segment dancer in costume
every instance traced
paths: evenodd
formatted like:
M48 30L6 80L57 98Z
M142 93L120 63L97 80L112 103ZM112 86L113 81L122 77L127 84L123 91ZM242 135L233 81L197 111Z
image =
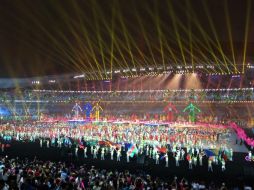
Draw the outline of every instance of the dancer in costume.
M212 163L212 158L210 156L208 159L208 173L209 171L213 172Z
M112 147L110 151L111 155L111 160L115 159L114 158L114 153L115 149L113 148Z
M192 164L192 159L191 157L188 161L189 165L189 169L192 170L193 169Z
M87 147L84 147L83 152L84 150L84 158L87 158Z
M93 156L94 159L97 159L97 156L98 150L96 146L93 150L94 151Z
M188 110L189 110L189 121L191 122L195 122L196 120L196 118L197 112L201 112L202 111L191 103L182 111L184 112Z
M43 141L41 137L40 139L40 145L41 149L43 145Z
M156 165L160 164L159 163L159 153L157 152L155 157L156 161Z
M98 104L100 103L98 101L96 104L92 109L92 111L95 111L95 117L96 121L99 121L100 115L100 111L103 111L102 107Z
M130 161L130 152L128 150L126 154L127 163L131 162Z
M201 167L203 164L203 153L201 153L203 152L199 153L198 157L199 155L199 163Z
M121 150L119 148L117 151L117 161L120 161L121 154Z
M170 102L164 109L163 111L167 114L167 120L168 122L172 122L174 119L174 112L177 113L178 113L178 112L175 106Z
M179 164L179 155L177 153L175 156L176 165L178 168Z
M166 164L165 167L168 167L168 157L167 152L165 156L165 160Z
M76 146L75 149L75 156L78 157L78 146Z
M248 154L248 156L251 160L252 156L252 151L249 151Z
M222 171L223 173L226 169L226 165L225 167L226 163L224 159L221 160L222 167Z
M105 160L105 151L103 147L101 150L101 160Z

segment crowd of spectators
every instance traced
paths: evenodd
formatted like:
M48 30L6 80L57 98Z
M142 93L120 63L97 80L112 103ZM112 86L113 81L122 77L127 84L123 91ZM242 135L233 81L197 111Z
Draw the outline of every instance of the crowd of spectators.
M197 101L247 101L254 100L254 94L253 89L245 90L240 89L236 90L221 90L217 91L213 89L203 91L205 90L195 90L181 91L167 90L159 91L161 90L149 91L106 91L102 92L98 91L91 92L73 91L34 91L30 90L18 91L6 91L1 93L0 100L1 102L24 101L34 101L57 102L64 102L87 101L96 101L100 100L105 101L161 101L165 100L176 101L184 101L188 100Z
M131 119L132 114L136 114L140 120L144 119L144 115L150 114L152 120L156 114L161 115L166 114L162 109L167 105L162 100L173 101L182 101L187 103L190 101L197 101L196 104L198 104L202 111L202 113L198 114L198 120L205 122L217 122L225 123L227 119L232 119L240 125L243 126L249 125L248 123L251 119L249 108L244 105L241 109L246 111L239 112L235 112L233 107L229 107L233 104L229 104L227 107L223 106L218 107L216 102L213 108L209 108L209 106L203 106L198 102L207 101L227 101L231 102L236 101L254 100L254 94L252 89L239 90L219 90L221 91L209 90L203 91L199 90L177 91L158 91L123 91L93 92L71 91L54 91L12 90L1 91L0 100L1 105L0 110L0 114L1 120L25 120L30 119L35 120L39 120L42 114L51 117L63 116L70 119L74 114L71 110L75 102L79 102L82 108L87 101L93 103L98 101L102 102L103 111L101 115L105 118L112 118L112 115L119 118ZM186 115L184 116L182 112L179 112L176 116L177 119L181 121L188 119ZM142 103L136 104L135 101L154 101L153 104L148 104ZM2 106L6 107L8 114L4 114L2 111ZM127 101L127 102L116 105L114 103ZM103 101L113 101L112 104L107 103ZM183 110L183 105L182 108L178 108L178 110ZM79 114L84 115L84 112ZM254 124L250 124L251 127Z
M171 178L165 176L163 179L150 175L142 170L131 173L128 171L118 171L115 169L109 170L101 169L97 169L93 166L82 165L62 162L42 161L36 159L32 160L15 158L10 160L7 156L0 159L0 188L4 190L14 189L27 190L45 189L60 190L83 190L88 189L101 190L105 189L110 190L135 190L151 189L170 190L185 190L190 189L197 190L206 189L215 190L219 189L223 190L228 189L251 189L251 186L242 186L239 184L235 187L231 187L224 183L217 181L195 180L189 180L184 178L178 179L176 176Z

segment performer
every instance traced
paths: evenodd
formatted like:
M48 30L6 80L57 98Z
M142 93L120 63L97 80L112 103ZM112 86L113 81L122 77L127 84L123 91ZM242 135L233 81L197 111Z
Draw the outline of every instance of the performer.
M195 168L197 165L197 156L193 156L193 161Z
M201 151L199 154L199 165L202 166L203 164L203 155Z
M184 112L188 110L189 110L189 122L195 122L196 121L196 117L197 113L195 112L201 112L201 110L199 109L191 103L182 111Z
M138 151L138 153L143 154L143 145L141 144L139 145L136 146L136 147ZM141 143L142 143L142 142L141 141Z
M79 117L79 112L82 112L82 110L78 103L75 103L75 104L72 109L72 112L74 112L74 117L77 118Z
M184 160L185 156L185 150L183 149L181 149L181 160Z
M97 155L98 151L97 152L97 147L96 147L92 150L94 151L93 156L94 159L97 159Z
M128 150L126 154L127 163L129 163L130 159L129 161L130 154Z
M211 157L209 157L208 162L208 173L209 171L213 172L212 163Z
M156 153L156 163L158 166L159 162L159 155L160 154Z
M179 165L179 155L177 153L175 157L176 164L177 168Z
M187 154L186 158L189 164L189 169L192 169L192 159L191 154Z
M61 148L62 146L62 142L60 138L58 140L58 147Z
M153 148L153 159L156 159L156 156L157 152L155 148Z
M198 147L196 147L196 155L200 154L198 153L200 152Z
M54 136L51 140L51 146L55 147L56 142Z
M217 155L216 157L215 155L214 160L215 164L218 165L219 163Z
M75 156L78 157L78 146L76 146L75 149Z
M191 149L191 153L193 156L195 152L195 148L193 146Z
M164 109L163 111L167 114L167 120L168 122L172 122L174 119L174 112L177 113L178 113L178 112L175 106L170 102Z
M113 160L114 154L114 148L111 148L111 160Z
M249 150L248 155L249 159L253 158L252 157L252 152L250 151Z
M146 156L149 156L149 146L147 144L146 149Z
M150 152L149 157L152 158L153 152L153 148L150 148L150 150L149 154Z
M87 147L84 147L83 152L84 150L84 158L87 158Z
M41 137L40 139L40 145L41 149L43 145L43 141Z
M90 151L91 151L91 155L95 154L94 153L94 148L95 147L91 146Z
M229 160L232 161L233 161L233 150L234 149L230 148L230 155Z
M105 160L104 155L105 157L105 151L103 147L101 150L101 160Z
M19 133L17 133L16 138L17 141L19 141Z
M189 165L189 169L192 170L192 159L191 157L188 161Z
M121 154L121 150L119 148L117 151L117 161L120 161Z
M92 111L95 111L95 117L96 121L99 121L100 117L100 111L103 111L102 107L98 104L100 103L98 101L96 104L92 109Z
M165 156L165 160L166 164L165 167L168 167L168 157L167 152Z
M225 165L226 164L224 159L223 158L221 162L222 164L222 172L226 170Z

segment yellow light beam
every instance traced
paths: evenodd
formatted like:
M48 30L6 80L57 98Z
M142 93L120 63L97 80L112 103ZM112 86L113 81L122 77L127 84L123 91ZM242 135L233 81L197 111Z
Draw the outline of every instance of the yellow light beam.
M247 4L246 18L245 29L244 43L243 58L242 69L242 73L245 73L246 57L247 44L248 40L249 26L250 17L251 7L251 0L249 0Z

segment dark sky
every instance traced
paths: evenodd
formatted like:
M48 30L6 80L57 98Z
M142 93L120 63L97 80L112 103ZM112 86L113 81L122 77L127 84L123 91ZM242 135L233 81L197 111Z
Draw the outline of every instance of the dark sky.
M244 43L246 38L246 55L249 59L253 56L254 48L254 2L246 0L176 0L172 1L160 0L109 0L105 1L99 0L21 0L1 0L0 5L0 77L25 77L66 73L98 71L103 74L112 68L127 68L176 64L188 64L192 61L196 64L218 61L231 62L237 64L242 63L244 51ZM247 16L249 12L249 21L247 24ZM244 37L248 33L248 38Z

